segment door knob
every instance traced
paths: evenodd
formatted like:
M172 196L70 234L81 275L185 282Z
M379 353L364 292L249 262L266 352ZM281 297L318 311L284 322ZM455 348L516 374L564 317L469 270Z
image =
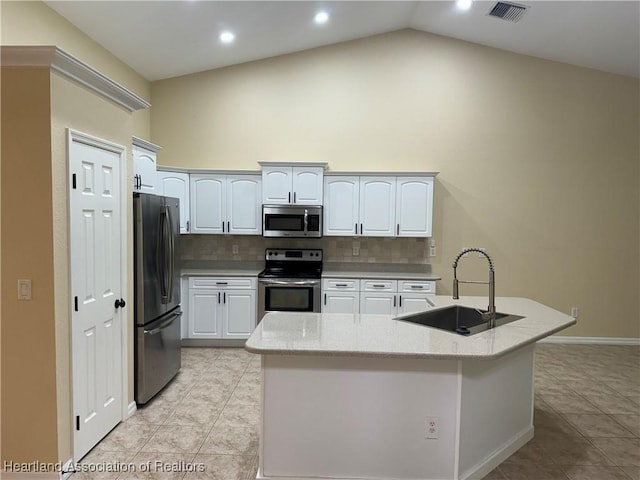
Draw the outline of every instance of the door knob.
M116 309L120 308L121 307L125 308L126 302L125 303L124 299L116 299L115 304L114 304Z

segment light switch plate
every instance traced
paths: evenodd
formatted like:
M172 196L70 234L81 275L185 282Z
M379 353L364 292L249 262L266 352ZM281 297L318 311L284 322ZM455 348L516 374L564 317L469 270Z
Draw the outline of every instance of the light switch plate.
M30 279L18 279L18 300L32 300L32 285Z

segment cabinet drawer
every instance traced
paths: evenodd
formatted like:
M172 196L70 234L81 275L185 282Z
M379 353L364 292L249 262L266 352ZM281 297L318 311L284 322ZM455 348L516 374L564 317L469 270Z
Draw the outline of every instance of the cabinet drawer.
M436 283L435 281L398 281L398 292L405 293L422 293L435 295Z
M207 288L230 289L256 289L256 279L252 278L236 277L189 277L189 288Z
M359 280L355 279L345 279L327 278L322 280L322 291L359 291Z
M376 291L397 292L397 280L377 280L367 279L360 281L360 291Z

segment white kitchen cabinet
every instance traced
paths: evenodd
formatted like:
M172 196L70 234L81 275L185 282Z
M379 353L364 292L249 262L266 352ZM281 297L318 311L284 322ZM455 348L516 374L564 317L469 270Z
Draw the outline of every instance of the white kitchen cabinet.
M423 237L432 235L433 188L434 176L390 177L380 175L368 176L327 175L324 181L324 213L323 232L324 236Z
M360 284L360 314L376 314L399 315L427 310L433 306L429 301L429 296L435 295L435 281L427 281L392 280L382 279L361 279Z
M434 177L398 177L396 187L395 215L396 227L396 235L400 237L431 237L432 231L433 193Z
M379 237L387 237L395 235L395 198L396 178L374 177L360 177L360 200L359 209L360 231L360 235Z
M360 303L359 280L349 279L338 279L328 278L322 280L322 290L323 296L322 313L342 313L357 314L360 310Z
M323 234L326 236L354 236L359 234L359 210L360 196L359 192L360 184L360 178L357 176L326 176L324 180L324 209Z
M305 205L322 205L323 195L323 174L324 168L320 166L277 166L271 165L262 167L262 203L270 205L290 204Z
M188 326L188 339L247 339L255 328L257 311L256 296L257 278L246 278L190 277L189 281L187 318Z
M133 190L137 192L146 193L156 193L156 189L157 175L156 171L157 165L157 153L160 149L160 147L137 137L132 137L133 170L134 174Z
M261 218L261 177L257 175L227 175L205 174L191 174L190 179L190 208L191 219L190 228L192 233L251 235L261 235L262 231Z
M222 327L220 301L221 291L216 289L201 289L197 290L189 289L188 326L188 338L222 338Z
M226 178L226 205L227 229L225 233L237 235L262 235L261 203L261 190L262 180L260 175L228 175Z
M189 210L190 200L189 191L190 181L189 174L185 173L157 170L157 180L158 194L170 197L178 198L180 202L180 233L183 234L189 233L190 219L190 208Z

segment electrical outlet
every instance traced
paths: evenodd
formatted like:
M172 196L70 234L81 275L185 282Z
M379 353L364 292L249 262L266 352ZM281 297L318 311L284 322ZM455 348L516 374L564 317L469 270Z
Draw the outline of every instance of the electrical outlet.
M436 255L436 249L435 245L431 245L429 248L429 256L431 257L435 257Z
M360 248L359 246L353 246L352 249L352 255L355 256L359 256Z
M578 307L572 307L571 310L571 317L575 318L574 319L578 317Z
M239 252L239 248L237 244L233 244L235 245L232 245L232 253L234 254L238 254Z
M430 439L437 439L439 434L439 421L438 417L427 417L427 430L425 438Z

